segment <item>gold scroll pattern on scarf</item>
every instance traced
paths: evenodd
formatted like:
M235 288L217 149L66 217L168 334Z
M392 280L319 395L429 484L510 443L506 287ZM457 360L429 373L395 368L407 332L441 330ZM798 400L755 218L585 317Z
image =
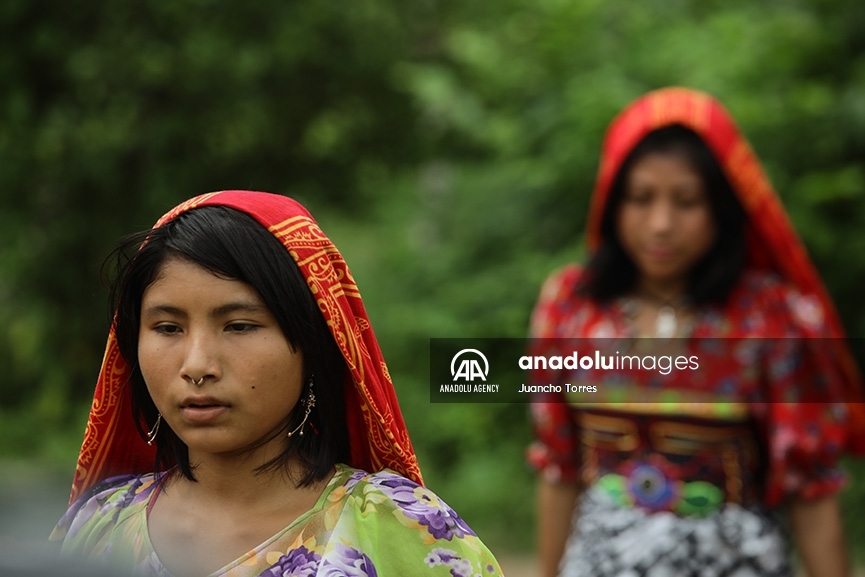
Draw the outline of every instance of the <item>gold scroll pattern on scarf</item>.
M736 141L728 156L723 162L724 168L733 188L739 192L738 197L749 214L754 214L762 204L776 200L777 198L756 156L747 141L741 138ZM773 218L785 218L783 211L773 210L774 213L782 213L778 215L773 214Z
M331 329L349 367L359 395L362 416L366 425L370 445L374 448L371 455L375 467L390 467L417 480L421 479L419 464L411 451L408 437L396 439L393 433L394 415L388 407L376 405L368 386L366 367L381 367L383 375L390 385L390 377L367 320L359 290L341 254L314 221L306 216L294 216L268 229L280 240L304 272L317 303ZM408 465L409 471L400 470ZM378 455L385 455L384 459L379 459Z
M155 224L153 228L158 228L167 222L175 218L182 213L195 208L199 206L220 193L221 192L213 192L211 193L206 193L192 198L182 203L161 217Z
M129 375L129 369L122 357L116 343L116 337L112 327L109 336L97 385L97 392L94 396L75 473L75 477L81 480L83 486L88 487L105 477L104 473L106 452L113 444L120 412L115 408L120 404L122 395L128 394L123 384L127 382ZM80 496L74 485L70 498L70 503Z
M693 130L699 134L703 134L708 127L710 119L710 111L711 101L707 95L692 90L681 88L671 88L666 90L658 91L655 96L650 100L652 109L649 130L674 124L681 124Z

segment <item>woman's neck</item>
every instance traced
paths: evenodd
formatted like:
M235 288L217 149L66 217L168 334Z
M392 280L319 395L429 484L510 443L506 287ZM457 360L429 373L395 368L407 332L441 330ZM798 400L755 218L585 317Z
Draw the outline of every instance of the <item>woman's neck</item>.
M687 294L687 279L654 279L643 277L638 280L636 287L637 294L641 293L661 301L672 302L679 300Z
M196 481L191 482L179 475L172 480L171 485L175 485L178 490L192 490L198 497L217 503L222 502L251 508L260 506L271 496L277 498L309 490L296 484L305 475L305 470L295 460L267 471L259 468L270 459L255 453L244 455L196 454L191 451L189 457ZM329 474L323 482L328 482Z

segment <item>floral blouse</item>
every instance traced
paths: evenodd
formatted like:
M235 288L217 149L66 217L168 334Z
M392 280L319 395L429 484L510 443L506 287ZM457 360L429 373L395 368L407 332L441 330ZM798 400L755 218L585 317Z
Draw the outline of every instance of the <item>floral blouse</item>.
M221 577L292 576L300 577L325 576L401 576L418 574L463 577L493 577L502 574L496 559L455 511L429 490L388 470L372 474L339 464L337 470L313 508L259 546L211 575ZM151 474L117 476L99 483L72 505L52 533L51 540L62 540L61 552L123 568L146 576L171 577L158 558L148 535L147 511L158 485L158 475Z
M743 275L724 306L701 306L685 342L690 354L714 361L697 371L674 371L666 376L652 371L622 379L622 374L576 370L569 374L535 371L531 377L533 384L548 383L557 378L579 383L594 382L609 392L628 379L643 391L661 391L666 395L682 393L702 395L710 400L702 405L716 412L741 409L755 425L764 468L759 493L761 500L771 507L794 497L813 498L833 493L843 485L844 478L837 467L843 443L847 415L840 384L829 360L835 349L825 335L823 312L818 300L803 295L768 273L749 271ZM533 347L553 346L557 339L575 338L609 340L635 337L623 300L602 304L577 295L576 288L582 271L573 264L553 274L545 284L532 318ZM551 481L586 481L580 458L579 413L582 404L562 393L542 392L535 395L531 410L536 439L527 452L529 463ZM648 408L648 403L632 403L635 412ZM702 417L714 418L711 412Z

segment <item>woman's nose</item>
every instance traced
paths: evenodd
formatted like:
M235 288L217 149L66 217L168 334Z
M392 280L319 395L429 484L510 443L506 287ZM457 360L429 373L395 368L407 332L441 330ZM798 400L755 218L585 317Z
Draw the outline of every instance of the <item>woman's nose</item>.
M218 362L217 345L213 338L204 331L190 331L187 341L183 362L181 368L181 377L193 383L202 384L205 377L218 377L220 371Z
M674 208L671 203L661 199L652 204L649 214L648 222L650 229L653 233L663 233L668 231L672 228L674 221Z

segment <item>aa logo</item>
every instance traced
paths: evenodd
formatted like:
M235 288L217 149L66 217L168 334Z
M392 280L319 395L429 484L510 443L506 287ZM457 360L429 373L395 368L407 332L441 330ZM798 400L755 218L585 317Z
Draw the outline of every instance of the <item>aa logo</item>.
M475 349L463 349L456 354L452 359L451 366L451 371L452 377L455 382L462 380L467 382L486 381L489 370L489 365L487 360L483 353ZM483 371L478 359L472 357L479 357L483 362ZM457 366L457 360L464 356L460 361Z

